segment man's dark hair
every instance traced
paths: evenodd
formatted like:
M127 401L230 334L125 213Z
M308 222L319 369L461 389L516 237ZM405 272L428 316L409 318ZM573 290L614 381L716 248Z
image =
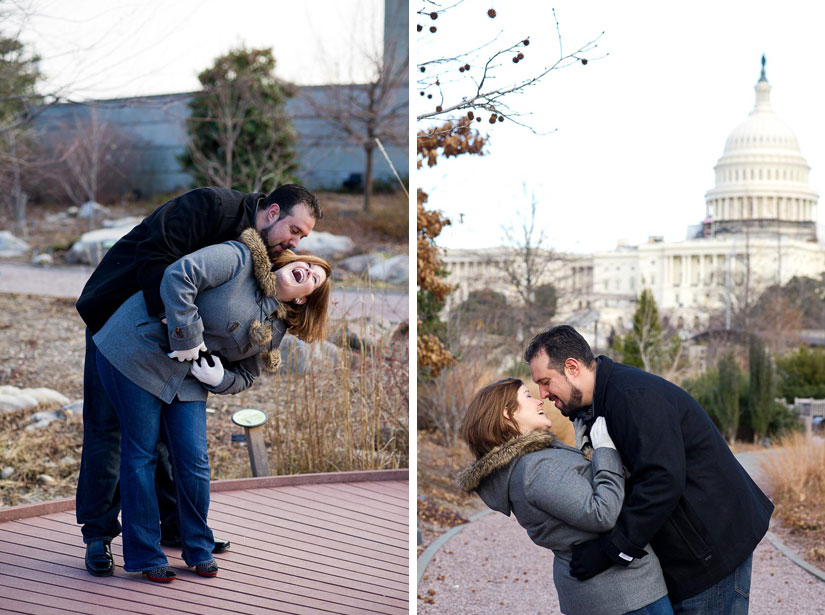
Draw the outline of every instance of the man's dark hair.
M595 359L592 351L588 343L571 325L559 325L541 332L533 338L527 347L524 354L525 362L529 364L541 351L545 352L549 360L548 367L558 372L563 373L565 361L569 358L575 359L588 367L592 366Z
M264 199L263 204L265 208L275 203L279 205L280 211L278 220L291 214L295 206L300 203L304 203L312 216L316 221L321 219L323 215L320 204L317 196L302 186L295 184L285 184L280 186L273 191Z

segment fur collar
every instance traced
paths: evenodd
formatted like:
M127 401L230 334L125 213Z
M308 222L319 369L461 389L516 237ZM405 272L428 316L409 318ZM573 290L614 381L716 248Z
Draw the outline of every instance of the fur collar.
M255 277L261 289L265 296L275 298L277 291L277 283L275 275L272 269L272 263L270 259L264 243L258 232L254 228L250 227L243 231L240 236L240 241L244 243L250 251L253 264Z
M458 474L458 483L462 490L469 493L475 491L479 486L482 480L496 471L507 466L513 461L526 454L548 448L555 448L562 445L551 432L536 431L516 436L504 443L494 448L468 468Z
M265 244L256 229L251 227L242 232L239 239L249 248L252 260L255 278L264 296L271 298L276 298L277 290L277 280L272 268L273 264L269 257ZM249 332L250 341L256 345L262 347L271 342L272 338L272 326L266 326L256 319L251 325ZM259 357L265 370L272 373L277 371L281 363L281 357L278 349L268 349L262 348ZM285 320L287 316L287 308L279 302L274 316L280 320Z

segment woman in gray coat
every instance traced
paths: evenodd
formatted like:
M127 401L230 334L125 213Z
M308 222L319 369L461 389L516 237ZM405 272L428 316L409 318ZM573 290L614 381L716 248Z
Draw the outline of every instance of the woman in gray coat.
M171 454L176 490L183 560L201 576L215 577L219 569L212 555L213 535L207 524L210 473L206 445L206 401L208 393L233 394L250 387L262 370L276 371L281 361L277 348L286 330L309 343L324 337L330 288L330 266L320 258L283 252L271 261L260 235L253 229L245 230L239 240L208 246L182 258L167 267L160 288L166 314L162 318L149 316L141 291L123 303L94 337L101 380L121 422L121 485L124 569L141 573L154 582L169 582L176 577L159 545L160 531L154 479L157 443L162 429Z
M553 578L558 593L560 610L566 615L619 615L630 614L673 615L658 559L648 545L646 557L634 559L627 567L614 567L585 581L579 581L570 575L571 548L574 544L594 538L615 526L624 498L624 475L620 458L602 420L591 428L592 456L556 440L550 431L551 421L543 412L543 401L532 397L520 379L508 378L489 385L477 393L468 408L462 424L462 436L478 461L459 475L459 484L467 492L477 492L487 506L508 516L512 513L534 542L554 552Z

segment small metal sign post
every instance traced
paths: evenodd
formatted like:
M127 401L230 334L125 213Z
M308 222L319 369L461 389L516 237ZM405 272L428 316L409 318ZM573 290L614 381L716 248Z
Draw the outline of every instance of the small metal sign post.
M235 412L231 418L233 423L244 428L253 477L269 476L269 472L266 449L264 444L262 427L267 419L266 413L257 409L247 408Z

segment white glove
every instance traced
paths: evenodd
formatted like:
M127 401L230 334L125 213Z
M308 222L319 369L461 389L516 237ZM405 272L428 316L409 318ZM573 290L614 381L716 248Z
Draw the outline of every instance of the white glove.
M207 358L204 357L199 360L193 361L190 366L190 373L203 384L214 387L220 384L224 377L224 369L220 360L216 357L210 357L214 363L214 366L210 367Z
M606 426L605 417L598 417L594 422L591 428L590 433L591 440L594 448L606 447L615 450L617 449L609 434Z
M583 445L590 442L589 438L585 435L586 433L587 426L583 419L578 418L573 421L574 426L575 440L575 447L581 450L583 447Z
M172 351L166 355L170 358L176 358L179 362L186 361L192 361L198 358L200 351L206 352L208 350L203 342L197 347L186 350L180 350Z

